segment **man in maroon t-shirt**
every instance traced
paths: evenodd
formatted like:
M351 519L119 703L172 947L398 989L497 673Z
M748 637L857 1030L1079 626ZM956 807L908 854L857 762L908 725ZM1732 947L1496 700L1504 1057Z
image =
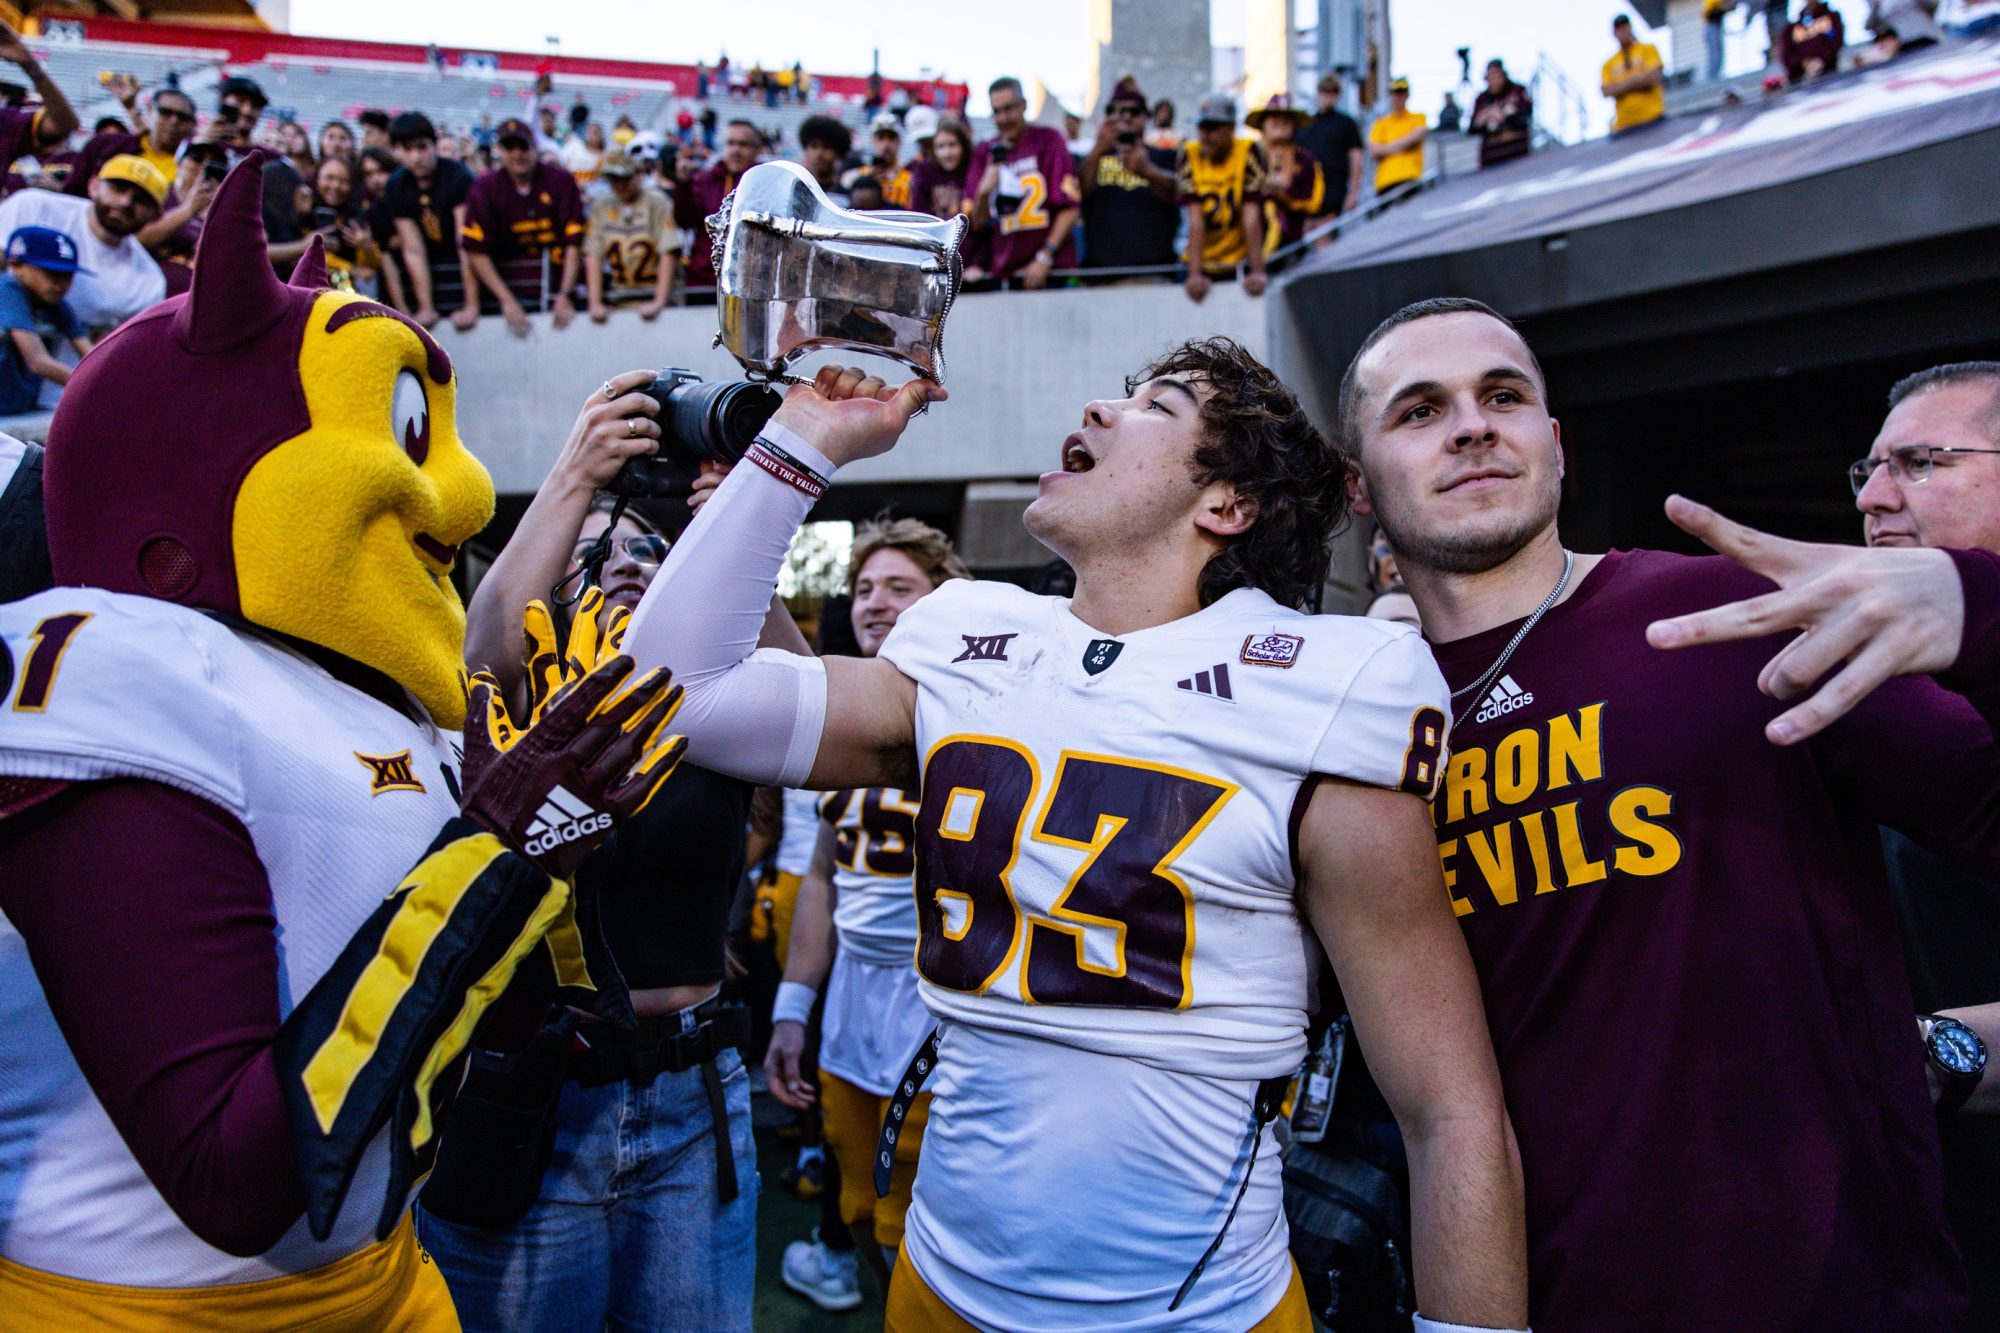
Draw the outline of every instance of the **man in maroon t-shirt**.
M1019 79L1007 77L996 80L989 89L991 113L998 137L974 148L968 177L977 183L970 211L973 228L990 236L991 257L987 272L995 278L1019 273L1024 287L1041 288L1054 268L1075 268L1076 258L1072 235L1079 213L1081 197L1069 146L1059 131L1026 122L1025 99Z
M2000 558L1986 552L1869 550L1791 542L1747 530L1681 498L1668 514L1730 559L1638 550L1572 556L1555 529L1565 459L1538 363L1511 324L1476 302L1445 299L1399 311L1364 343L1341 386L1341 447L1358 465L1354 509L1380 521L1454 695L1451 752L1433 814L1447 886L1479 972L1521 1153L1527 1199L1532 1323L1539 1333L1795 1328L1956 1330L1970 1326L1965 1274L1942 1211L1938 1139L1875 826L1884 823L1985 874L2000 871Z
M685 153L677 160L674 199L675 222L683 233L686 262L686 282L690 288L712 288L716 282L712 244L706 224L707 217L717 210L743 174L756 164L767 146L762 132L748 120L736 119L726 124L722 152L714 164L698 169L692 153Z
M559 164L536 158L533 132L522 120L511 118L498 125L495 134L501 165L475 179L468 193L459 240L474 279L497 299L510 331L524 337L530 328L526 313L497 266L513 259L547 257L558 272L551 309L554 328L566 328L576 314L571 294L577 284L585 222L582 199L573 176Z

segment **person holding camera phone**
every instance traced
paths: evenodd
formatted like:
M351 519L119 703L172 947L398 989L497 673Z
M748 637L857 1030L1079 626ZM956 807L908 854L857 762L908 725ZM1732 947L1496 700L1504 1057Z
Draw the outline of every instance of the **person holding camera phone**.
M205 218L216 189L227 173L226 153L215 143L197 140L187 143L159 217L139 232L139 239L161 269L169 297L189 290L195 255Z
M1025 96L1019 79L1004 76L990 84L988 100L997 137L975 149L969 175L976 184L969 212L973 229L990 239L989 276L1003 279L1018 273L1024 288L1042 289L1052 271L1076 267L1076 250L1071 236L1079 216L1079 185L1067 143L1057 130L1028 123Z
M630 990L638 1031L566 1017L514 1063L476 1055L461 1106L444 1125L445 1153L422 1198L418 1233L446 1278L465 1329L597 1330L603 1327L748 1330L754 1282L757 1179L747 1077L735 1046L749 1037L746 1012L719 999L727 912L741 878L752 785L684 764L652 804L580 867L602 907L601 928ZM522 618L532 599L544 600L608 536L610 547L576 611L604 617L635 607L665 558L668 543L659 525L635 513L616 514L611 489L628 463L662 449L662 402L690 387L683 377L662 391L650 370L615 375L588 398L554 466L471 600L467 614L466 665L495 674L517 718L524 715L533 663L522 661ZM699 440L669 440L654 490L685 494ZM495 1140L495 1121L478 1113L496 1105L541 1118L528 1153L509 1154L523 1136ZM773 601L764 644L802 653L808 648L783 606ZM551 632L543 650L559 652Z
M1144 94L1132 80L1121 81L1110 97L1092 150L1085 157L1079 172L1085 233L1089 241L1084 260L1085 268L1115 268L1172 265L1175 261L1173 242L1179 221L1174 151L1142 143L1148 108Z

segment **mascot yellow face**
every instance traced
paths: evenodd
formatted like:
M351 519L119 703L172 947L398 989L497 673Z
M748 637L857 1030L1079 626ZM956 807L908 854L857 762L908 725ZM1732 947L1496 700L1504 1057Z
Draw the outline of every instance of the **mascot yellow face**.
M460 547L483 527L493 513L494 493L487 472L462 444L455 427L455 384L442 353L417 326L388 308L355 296L329 292L318 297L309 316L298 362L312 429L279 445L253 464L241 485L234 511L232 537L241 610L246 619L326 647L381 671L405 687L443 727L462 726L464 607L449 577Z
M317 241L287 284L273 274L261 222L262 154L252 154L220 186L208 212L189 291L140 314L105 339L77 368L50 429L44 497L56 581L163 599L273 630L373 668L402 685L443 727L463 723L463 608L449 577L461 545L485 526L495 506L490 479L456 434L452 363L421 326L384 305L326 290L326 268ZM148 408L135 429L134 393Z

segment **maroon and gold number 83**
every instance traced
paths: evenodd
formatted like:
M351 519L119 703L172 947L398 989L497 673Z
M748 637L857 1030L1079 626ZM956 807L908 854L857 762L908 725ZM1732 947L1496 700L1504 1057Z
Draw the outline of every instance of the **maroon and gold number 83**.
M1022 948L1021 999L1033 1003L1091 1004L1176 1009L1190 1004L1194 900L1171 867L1239 789L1220 779L1127 758L1064 752L1031 832L1027 821L1042 783L1032 754L1003 738L959 736L938 743L925 766L917 825L916 893L920 930L917 963L922 977L945 988L980 994L995 982ZM1009 883L1024 837L1086 852L1045 917L1024 918ZM1112 940L1109 965L1086 956L1086 937L1092 927Z

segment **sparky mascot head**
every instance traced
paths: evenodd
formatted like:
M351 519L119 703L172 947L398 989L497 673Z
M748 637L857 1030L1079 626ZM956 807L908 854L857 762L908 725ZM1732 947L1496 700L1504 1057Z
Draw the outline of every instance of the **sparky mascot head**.
M217 191L200 241L191 289L130 320L84 359L66 389L50 429L46 467L48 530L56 583L106 588L219 612L306 641L378 670L403 686L445 727L462 725L464 608L448 577L459 548L491 518L495 498L489 477L456 435L452 364L422 327L382 304L325 289L326 269L317 239L286 285L268 262L261 212L263 153L236 167Z

